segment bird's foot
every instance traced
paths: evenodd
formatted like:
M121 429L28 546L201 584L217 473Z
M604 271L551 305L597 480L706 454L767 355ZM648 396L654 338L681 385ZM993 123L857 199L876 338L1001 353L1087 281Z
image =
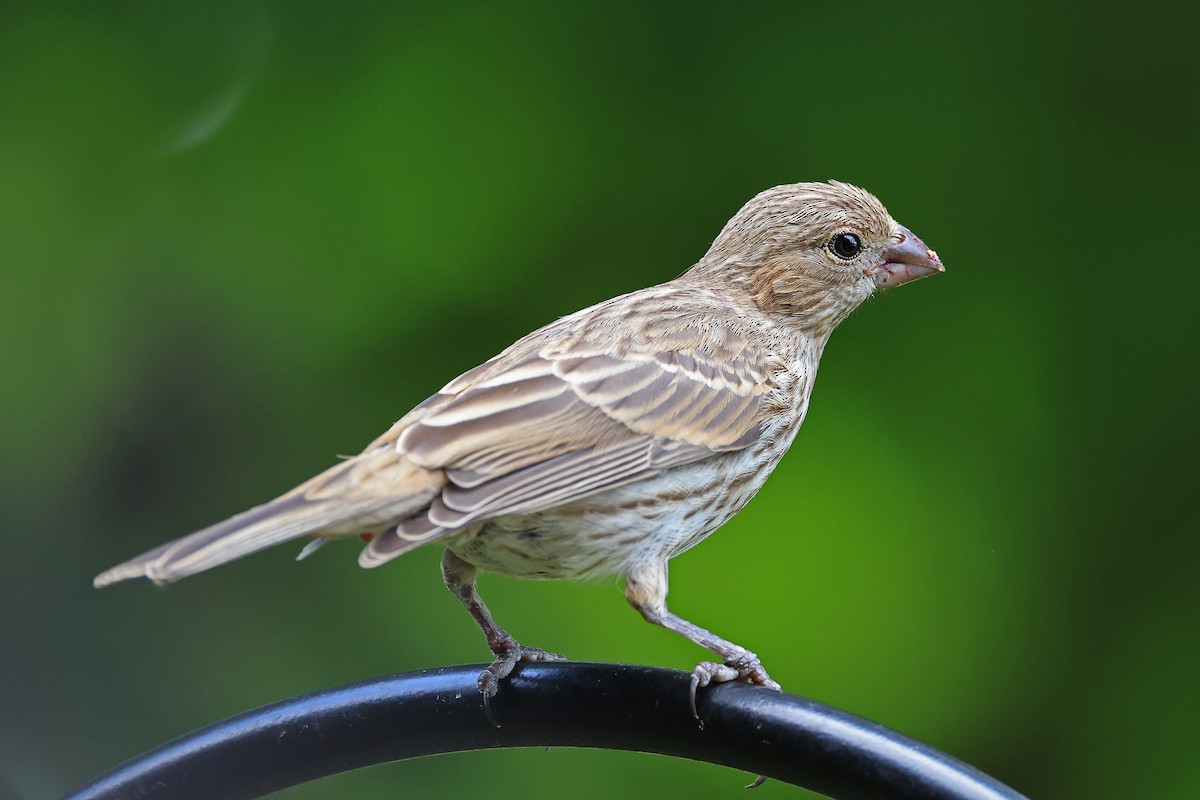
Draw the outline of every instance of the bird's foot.
M484 708L489 721L495 727L500 727L491 712L490 699L497 694L500 682L510 675L518 663L525 662L565 661L564 656L532 647L523 646L510 636L493 645L494 660L478 677L477 685L483 696Z
M698 690L711 684L738 680L780 691L782 687L768 675L757 655L748 651L741 654L722 663L704 661L697 664L693 670L689 698L693 717L699 719L696 701Z
M496 695L500 681L508 677L519 662L529 662L558 661L566 660L564 656L552 653L536 648L524 646L513 640L494 651L495 658L489 667L479 674L478 685L481 692L488 698Z

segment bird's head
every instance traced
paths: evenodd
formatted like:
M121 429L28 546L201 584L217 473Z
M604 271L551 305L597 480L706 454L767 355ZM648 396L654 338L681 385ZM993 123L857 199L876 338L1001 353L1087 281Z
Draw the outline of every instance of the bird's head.
M708 280L729 281L747 290L761 309L821 333L827 333L874 292L945 270L939 257L908 229L896 222L873 194L852 185L833 181L826 183L804 183L776 186L753 197L725 226L704 258L688 273Z

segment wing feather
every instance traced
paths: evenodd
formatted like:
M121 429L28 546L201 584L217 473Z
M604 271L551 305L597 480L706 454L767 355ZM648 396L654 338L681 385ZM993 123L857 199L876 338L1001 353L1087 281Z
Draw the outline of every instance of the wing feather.
M714 326L702 328L684 318L670 317L675 327L656 339L652 352L638 352L628 341L606 342L600 336L580 343L550 339L554 346L512 348L486 365L451 382L399 436L396 447L420 466L445 470L449 481L428 511L421 529L398 531L375 549L381 551L435 532L457 529L501 515L531 513L647 477L667 468L751 445L760 435L765 395L774 388L767 354L737 332Z
M599 454L589 450L568 454L500 477L471 489L464 489L450 484L429 512L429 519L441 527L452 528L468 525L482 518L508 514L528 513L635 480L651 472L648 449L643 442L631 440L626 447Z

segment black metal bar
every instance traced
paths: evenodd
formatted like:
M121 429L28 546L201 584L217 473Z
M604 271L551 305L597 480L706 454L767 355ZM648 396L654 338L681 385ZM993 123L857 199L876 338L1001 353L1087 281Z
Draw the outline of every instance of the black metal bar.
M1020 800L1023 796L971 767L902 734L815 701L743 684L725 684L701 690L698 705L702 724L692 718L688 700L690 673L639 666L569 662L521 665L491 703L499 728L488 723L475 682L482 665L426 670L339 687L274 703L198 730L133 759L68 795L66 800L122 800L152 796L160 800L197 800L254 798L327 775L380 763L438 753L505 747L555 746L604 748L651 752L728 765L843 799Z

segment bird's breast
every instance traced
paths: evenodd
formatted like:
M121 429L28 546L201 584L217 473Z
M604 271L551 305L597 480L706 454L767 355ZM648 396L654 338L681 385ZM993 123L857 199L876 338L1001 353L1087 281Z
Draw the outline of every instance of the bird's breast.
M764 417L761 436L745 449L718 453L691 463L671 467L657 474L556 507L529 514L504 516L486 522L472 534L449 542L449 548L460 557L484 570L527 579L584 579L623 574L649 562L666 560L696 545L740 511L758 492L791 444L805 416L815 373L817 352L812 359L797 359L778 382L772 411Z
M473 537L449 544L455 554L484 570L527 579L586 579L624 573L649 561L666 560L699 543L743 508L754 497L786 450L798 426L781 417L759 442L741 451L722 453L554 508L530 514L500 517L484 524Z

